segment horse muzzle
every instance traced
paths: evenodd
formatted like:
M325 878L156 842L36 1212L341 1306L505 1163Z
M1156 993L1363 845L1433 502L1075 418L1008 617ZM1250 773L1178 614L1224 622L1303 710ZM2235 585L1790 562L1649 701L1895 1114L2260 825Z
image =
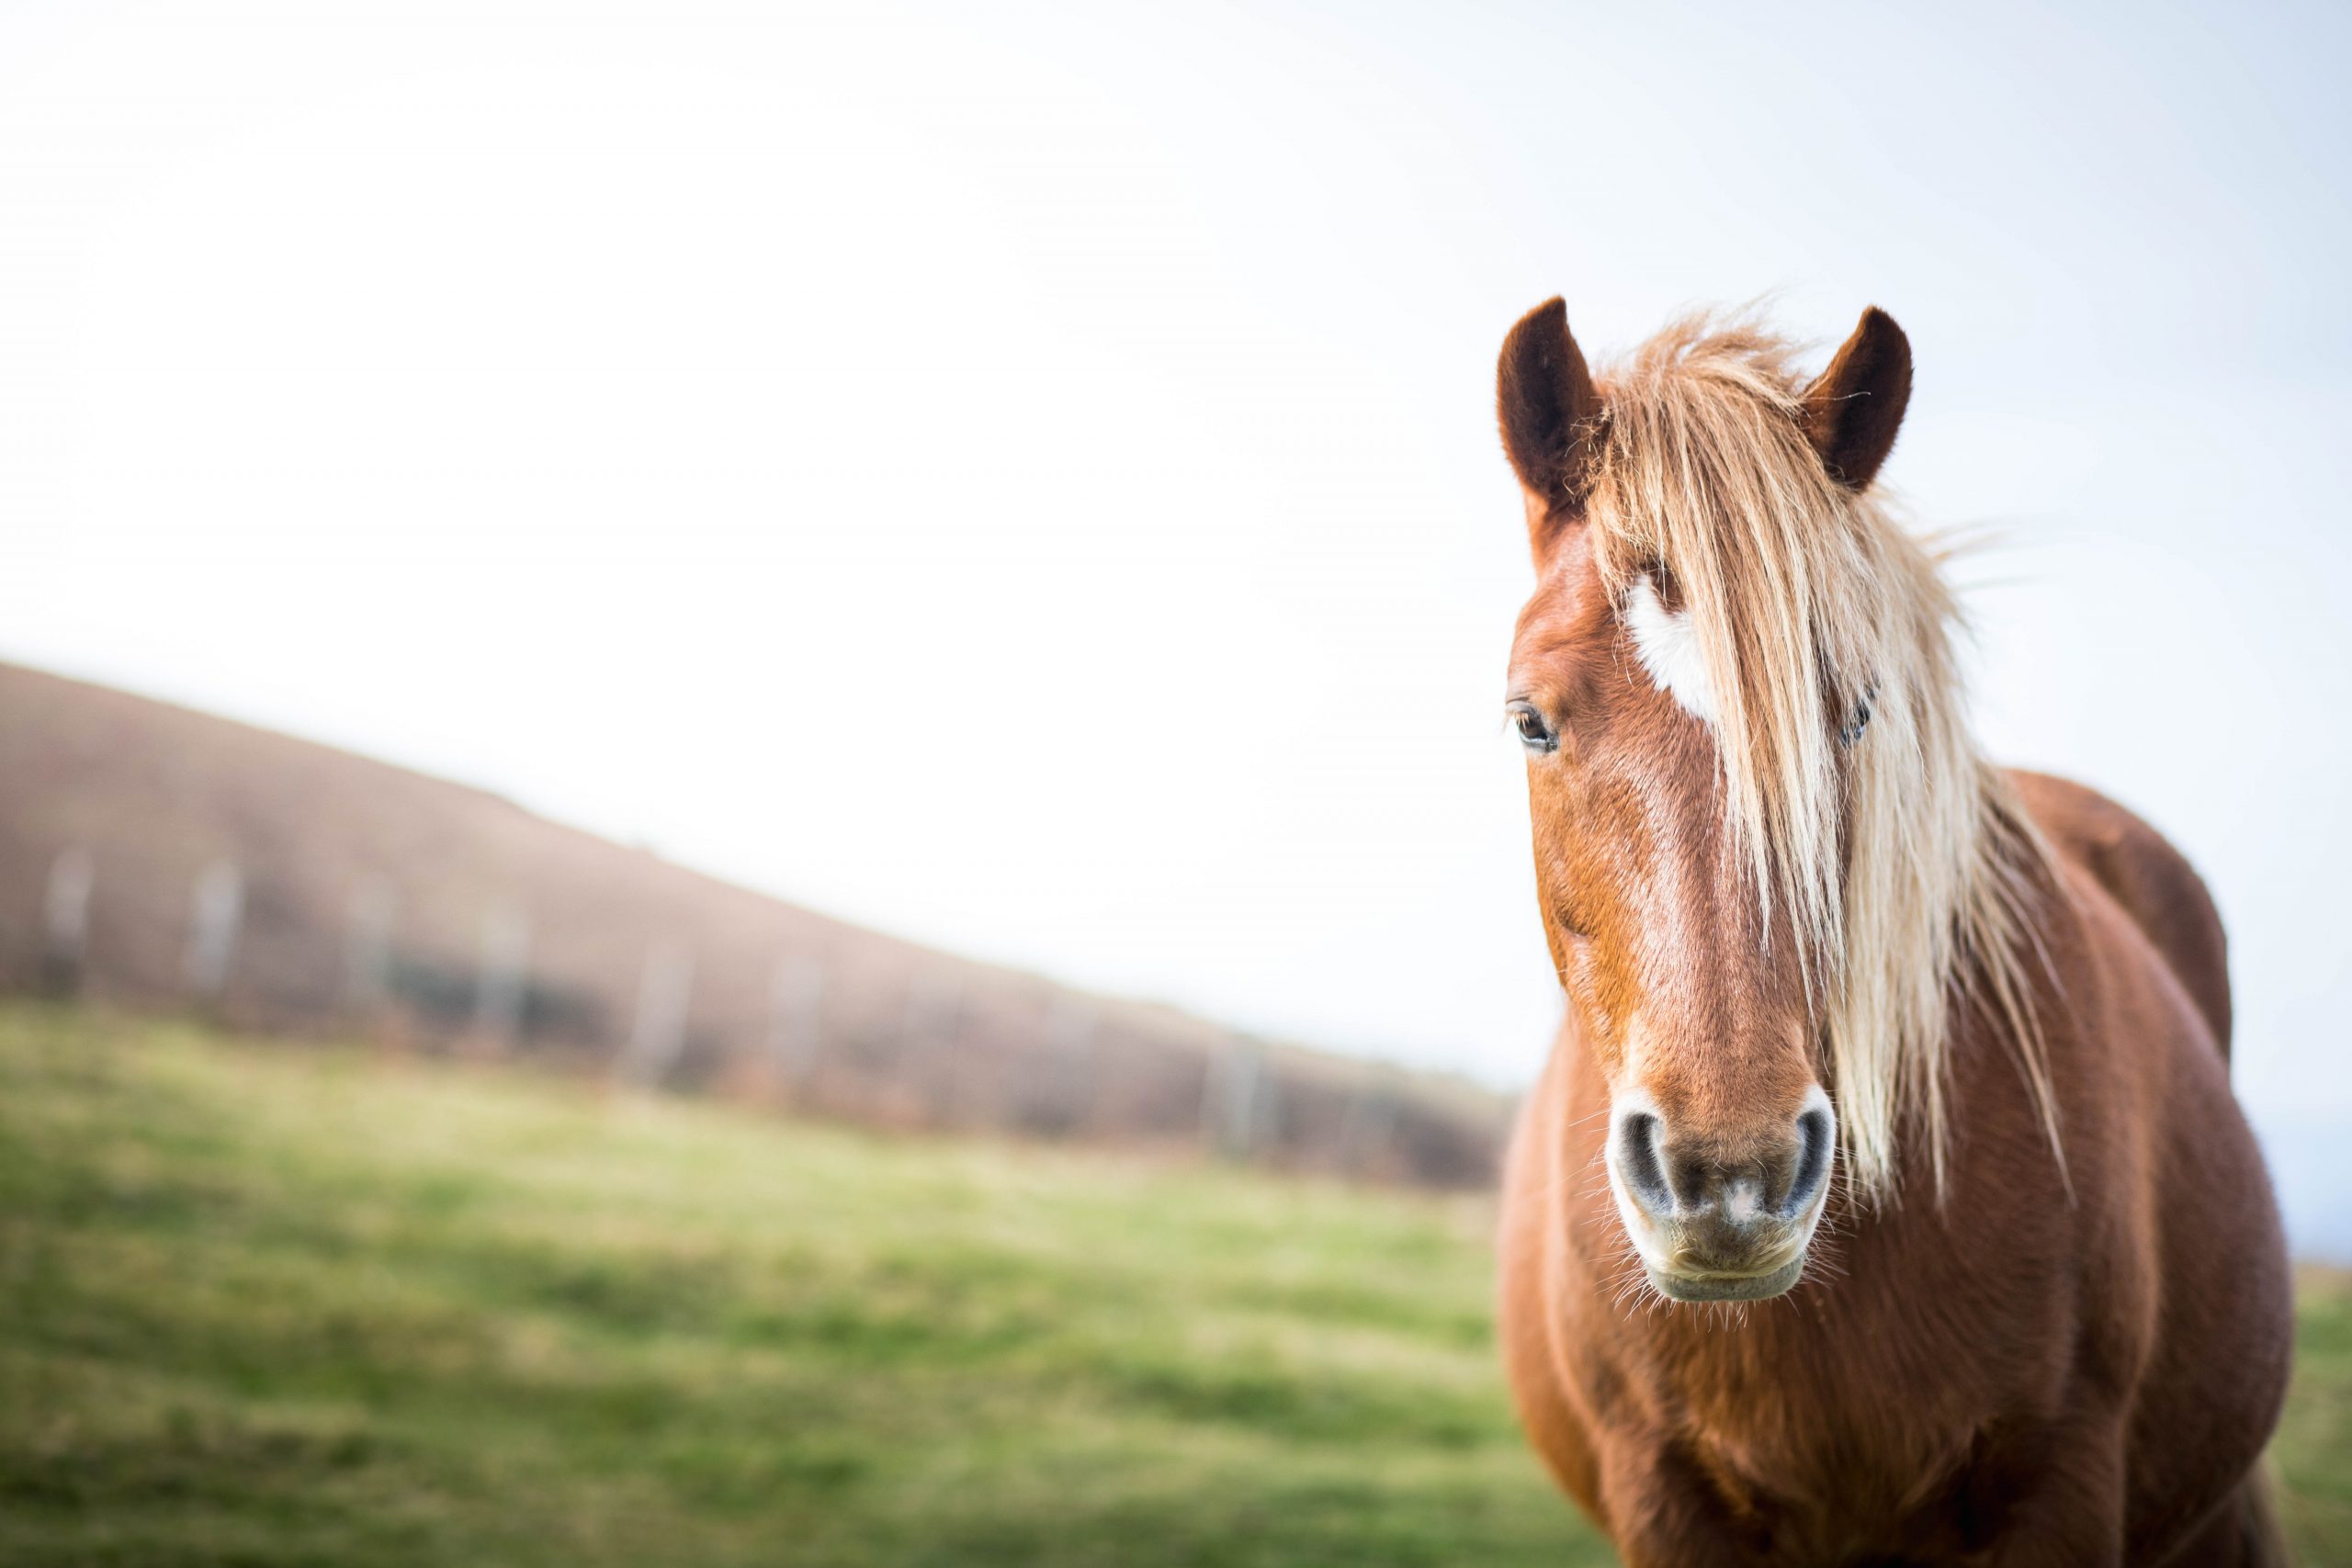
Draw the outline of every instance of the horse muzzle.
M1816 1087L1782 1135L1743 1139L1738 1145L1677 1133L1644 1096L1624 1096L1613 1109L1607 1160L1612 1195L1654 1288L1671 1300L1692 1303L1758 1302L1785 1293L1804 1276L1807 1247L1824 1206L1835 1152L1835 1118L1826 1096Z

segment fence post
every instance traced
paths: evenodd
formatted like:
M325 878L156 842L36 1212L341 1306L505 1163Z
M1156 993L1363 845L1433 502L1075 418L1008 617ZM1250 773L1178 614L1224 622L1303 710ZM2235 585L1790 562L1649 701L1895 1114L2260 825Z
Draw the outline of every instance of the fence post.
M74 845L62 850L52 862L46 890L43 985L59 995L73 995L81 987L85 960L95 867L92 852L85 846Z
M217 998L225 988L231 970L242 914L243 889L242 874L234 863L223 860L209 863L196 880L192 896L189 936L184 960L184 977L195 997L209 1001Z
M389 998L391 975L391 940L396 909L396 894L388 882L377 877L354 889L347 909L343 1000L346 1015L357 1024L373 1022Z
M799 1094L812 1077L822 1051L822 1010L826 978L823 964L811 954L797 953L783 959L775 972L771 998L770 1055L774 1070L789 1093Z
M695 957L690 950L673 944L659 943L649 949L642 972L634 1030L618 1066L624 1080L645 1086L658 1085L674 1065L683 1050L691 1000Z
M956 1105L953 1059L946 1049L956 1043L962 1000L961 977L923 970L910 981L901 1027L902 1055L917 1080L911 1087L920 1089L932 1115L942 1122L951 1120Z
M495 1053L511 1047L519 1033L525 1004L530 935L528 919L514 909L498 908L485 916L481 931L473 1031L480 1043Z
M1063 1128L1073 1133L1091 1128L1095 1096L1096 1041L1099 1021L1097 1009L1089 998L1063 992L1053 1002L1047 1029L1048 1099L1058 1099Z
M1221 1052L1211 1057L1204 1081L1201 1118L1204 1141L1228 1159L1247 1159L1253 1151L1262 1116L1260 1101L1265 1086L1266 1055L1263 1043L1250 1036L1235 1036Z
M1340 1171L1351 1178L1362 1178L1388 1150L1398 1119L1400 1089L1385 1069L1369 1068L1356 1087L1342 1125L1340 1152Z
M901 1025L901 1043L910 1050L951 1034L961 1002L961 986L956 979L924 971L909 983Z

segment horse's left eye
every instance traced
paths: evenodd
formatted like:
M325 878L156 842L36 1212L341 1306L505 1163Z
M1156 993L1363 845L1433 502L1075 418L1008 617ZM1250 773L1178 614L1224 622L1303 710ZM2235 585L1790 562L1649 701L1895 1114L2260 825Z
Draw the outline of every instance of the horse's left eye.
M1543 715L1529 703L1515 703L1510 709L1511 720L1523 744L1532 754L1545 755L1555 750L1558 743L1557 736Z

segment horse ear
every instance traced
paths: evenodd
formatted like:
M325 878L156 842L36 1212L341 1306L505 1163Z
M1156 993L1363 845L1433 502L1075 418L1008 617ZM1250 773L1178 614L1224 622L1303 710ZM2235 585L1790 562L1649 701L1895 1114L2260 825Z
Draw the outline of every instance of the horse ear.
M1799 418L1806 436L1836 480L1856 491L1866 489L1891 450L1906 407L1912 386L1912 358L1907 338L1893 318L1873 306L1863 310L1858 327L1804 395Z
M1568 330L1563 299L1555 297L1530 311L1510 331L1502 347L1498 368L1498 408L1504 449L1523 488L1549 506L1571 505L1580 498L1589 449L1587 424L1600 412L1600 399L1584 358ZM1530 512L1540 529L1542 515Z

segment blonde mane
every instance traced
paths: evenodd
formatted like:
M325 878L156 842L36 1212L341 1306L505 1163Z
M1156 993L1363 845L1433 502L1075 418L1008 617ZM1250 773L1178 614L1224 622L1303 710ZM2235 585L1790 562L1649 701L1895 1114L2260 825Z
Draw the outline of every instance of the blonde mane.
M1951 644L1959 615L1936 556L1891 518L1881 500L1837 483L1807 443L1797 418L1804 384L1792 367L1793 346L1748 322L1696 316L1672 325L1605 374L1585 509L1600 573L1619 597L1660 564L1680 595L1708 680L1727 827L1762 900L1768 942L1775 907L1786 911L1825 1032L1849 1179L1874 1201L1894 1196L1899 1134L1922 1135L1939 1193L1946 1168L1948 1039L1958 1007L1974 1004L2012 1043L2053 1149L2059 1145L2054 1098L2025 961L2037 945L2030 902L2046 879L2048 852L2000 774L1980 757L1967 730ZM1867 727L1845 739L1855 715L1868 711Z

